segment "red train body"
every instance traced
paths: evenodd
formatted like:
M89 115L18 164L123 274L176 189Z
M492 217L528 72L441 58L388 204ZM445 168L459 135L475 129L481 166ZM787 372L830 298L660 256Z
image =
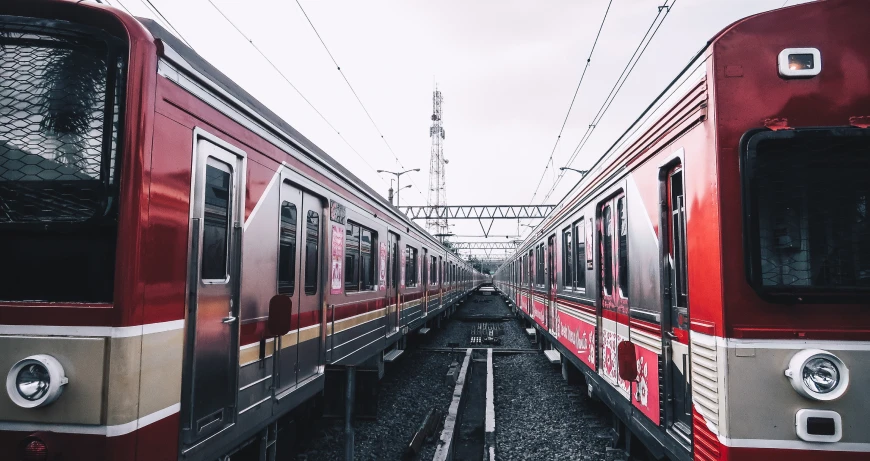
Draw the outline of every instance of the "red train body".
M95 3L16 1L0 5L0 121L0 250L4 255L0 308L0 369L11 370L0 403L0 459L18 460L25 449L47 450L49 460L125 460L217 459L267 431L274 423L323 390L327 366L375 365L405 335L445 312L483 280L475 271L299 133L156 24ZM288 319L290 330L271 331L269 319ZM47 369L50 379L40 388L39 373ZM292 311L269 311L275 295L278 306Z
M866 459L870 454L870 401L864 391L870 383L870 226L867 213L870 160L868 138L870 95L867 73L870 3L853 0L827 0L771 11L738 21L715 36L693 62L599 161L495 276L496 284L568 361L585 375L589 390L607 403L625 426L656 454L676 459L718 460L793 459ZM633 381L633 370L619 370L619 359L633 356L639 376ZM633 344L634 354L618 355L621 343Z

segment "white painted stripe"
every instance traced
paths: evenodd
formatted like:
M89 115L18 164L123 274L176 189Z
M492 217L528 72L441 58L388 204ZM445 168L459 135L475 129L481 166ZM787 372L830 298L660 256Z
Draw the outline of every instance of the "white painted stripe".
M268 396L253 404L239 411L239 415L243 414L252 409L271 399L273 397L269 396Z
M73 424L53 424L22 422L12 422L0 421L0 430L5 431L20 431L24 432L45 431L76 434L103 435L109 437L119 436L124 435L168 417L180 411L180 403L175 404L131 422L117 425L105 426Z
M825 443L820 442L816 443L794 440L745 439L734 439L722 436L718 436L720 443L729 447L752 448L789 449L798 450L821 451L864 452L870 452L870 443L845 442Z
M352 355L367 347L377 342L384 340L384 336L379 336L378 338L371 342L338 359L331 363L338 363ZM334 346L331 350L336 349L354 340L352 340L337 346ZM371 331L375 332L384 328L383 326Z
M50 424L22 422L14 422L0 421L0 431L9 431L32 432L40 431L66 433L96 435L106 435L106 426L85 425L75 424Z
M185 326L185 320L172 321L125 327L81 326L22 325L0 325L0 335L29 336L53 336L76 337L103 337L120 338L133 337L181 329Z
M487 367L486 390L485 430L488 433L493 433L495 429L494 390L493 359L493 352L492 348L487 348Z
M245 222L242 230L246 230L259 210L264 202L266 197L280 177L280 168L278 171L274 172L273 176L261 195L258 201ZM283 161L281 165L284 165Z
M183 328L185 324L185 320L179 320L143 325L143 334L149 334L170 331Z
M806 340L792 339L788 340L778 339L743 339L719 337L691 331L692 341L696 341L711 347L738 349L781 349L785 350L818 349L850 351L870 351L870 341L819 340Z
M259 346L259 341L257 342L251 343L240 347L240 350L244 350ZM267 344L271 342L274 342L274 338L270 338L266 340Z
M459 407L461 402L463 390L466 379L466 375L471 357L472 349L468 348L454 388L452 400L448 410L440 437L437 446L436 451L432 459L434 461L447 461L453 453L453 438L458 421L459 413Z
M859 351L870 351L870 341L825 340L776 340L754 339L739 339L716 337L718 347L737 348L778 349L787 349L791 350L804 349L819 349L836 350Z
M239 391L243 391L255 385L263 382L267 380L272 379L272 375L268 375L264 377L253 382L249 384L239 388Z
M180 410L180 403L177 403L168 407L148 415L136 421L122 425L108 426L106 433L107 437L119 436L129 433L158 421L179 412Z

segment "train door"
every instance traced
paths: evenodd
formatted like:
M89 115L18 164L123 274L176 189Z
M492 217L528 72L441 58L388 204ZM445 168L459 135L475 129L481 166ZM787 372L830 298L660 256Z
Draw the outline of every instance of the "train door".
M321 309L322 304L321 271L323 228L323 204L321 199L287 183L283 183L280 190L281 218L279 258L283 269L286 263L285 276L279 272L279 292L290 296L292 300L292 331L278 339L276 358L276 395L293 387L316 374L321 363L321 331L322 326Z
M388 306L387 307L387 336L399 331L400 322L399 321L400 305L398 293L399 261L398 254L399 248L398 239L398 235L392 232L388 232L387 251L387 285L386 294Z
M550 333L558 337L556 330L556 318L557 314L556 297L556 265L555 242L555 235L551 235L548 240L547 253L547 287L548 297L547 304L548 308L547 315L547 326Z
M429 283L428 279L429 267L428 249L423 248L423 252L422 259L418 260L418 264L420 265L420 277L418 281L418 286L422 287L422 294L423 298L422 303L422 318L425 319L429 309Z
M439 303L440 307L445 305L444 296L444 286L445 264L443 259L440 255L438 258L438 283Z
M692 405L689 346L689 321L690 317L688 299L686 238L686 216L683 173L681 165L670 168L665 172L663 192L666 196L663 201L668 222L662 224L662 229L666 231L664 246L664 273L667 277L664 286L664 304L666 312L663 324L663 349L665 357L665 374L667 402L666 415L668 429L674 434L682 437L684 443L690 443L692 422Z
M193 172L193 192L189 267L186 365L184 393L186 403L182 411L182 437L186 445L191 445L232 425L235 421L238 372L239 333L238 306L240 282L239 272L243 216L244 173L244 156L199 136L196 140L195 162Z
M533 288L535 277L535 271L534 250L530 249L527 256L528 280L525 289L526 289L527 299L526 308L529 316L533 316Z
M621 193L600 205L598 210L599 222L599 237L598 242L600 259L598 276L599 282L600 302L598 323L601 334L599 341L599 355L602 359L600 372L625 393L629 392L629 384L618 377L617 347L620 342L629 340L628 266L627 221L627 212L625 195Z

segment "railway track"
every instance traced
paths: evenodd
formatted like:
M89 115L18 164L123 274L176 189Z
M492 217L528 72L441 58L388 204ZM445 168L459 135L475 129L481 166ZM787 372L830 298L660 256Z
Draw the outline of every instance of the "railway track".
M372 420L355 420L355 460L445 461L450 460L578 459L605 460L605 446L610 440L609 426L581 400L582 390L564 383L557 368L550 364L530 339L509 308L499 296L473 295L459 308L452 319L424 335L416 336L399 361L389 364L377 395L377 414ZM341 421L322 421L305 443L296 460L321 461L343 459L340 443L343 439ZM567 427L585 429L589 434L568 434L559 427L566 424L546 415L564 411L541 404L548 401L564 408L565 403L579 407L564 415L581 422L568 422ZM540 443L550 437L552 446L564 446L562 455L548 452ZM546 383L537 389L531 383ZM496 340L499 344L482 344ZM529 392L536 395L527 400Z

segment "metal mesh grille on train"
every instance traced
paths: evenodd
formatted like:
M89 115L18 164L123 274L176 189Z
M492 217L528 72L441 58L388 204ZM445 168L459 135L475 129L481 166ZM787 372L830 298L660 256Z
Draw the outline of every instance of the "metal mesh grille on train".
M111 204L109 190L113 182L119 106L118 90L110 85L120 80L120 59L115 58L113 64L106 43L82 34L59 34L55 27L50 34L44 33L39 25L24 25L4 21L0 26L0 155L0 223L80 222L103 214Z

